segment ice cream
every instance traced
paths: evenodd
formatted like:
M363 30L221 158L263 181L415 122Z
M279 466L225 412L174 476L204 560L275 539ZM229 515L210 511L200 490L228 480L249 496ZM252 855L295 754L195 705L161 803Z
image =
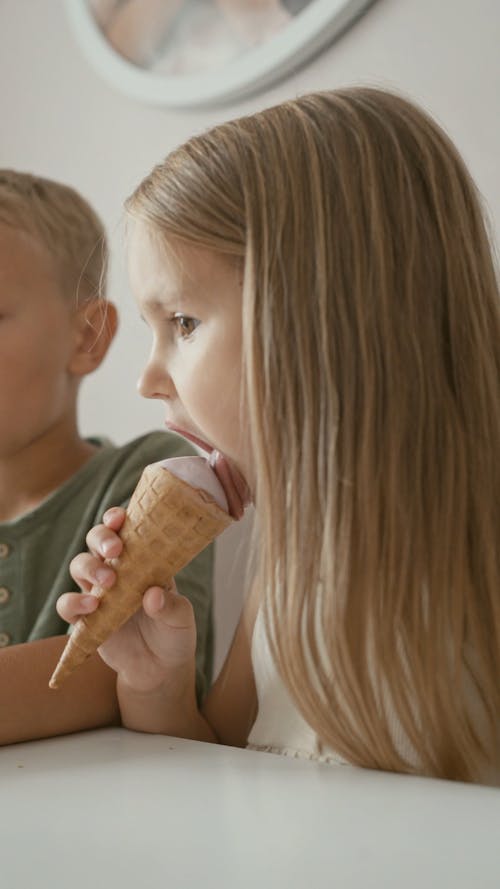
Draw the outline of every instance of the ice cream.
M108 592L94 586L91 592L103 599L96 611L79 619L75 625L49 683L51 688L58 688L67 676L88 657L115 631L140 608L143 594L148 587L155 585L165 586L176 573L187 564L232 522L224 489L207 461L201 457L179 457L146 466L126 510L126 518L120 533L123 549L119 557L106 561L116 572L116 582Z

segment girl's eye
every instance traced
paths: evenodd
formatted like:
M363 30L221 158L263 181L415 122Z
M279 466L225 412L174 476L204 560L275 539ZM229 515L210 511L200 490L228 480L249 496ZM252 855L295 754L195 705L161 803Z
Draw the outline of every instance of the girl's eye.
M176 313L172 319L177 329L179 336L185 339L192 335L200 323L198 320L180 313Z

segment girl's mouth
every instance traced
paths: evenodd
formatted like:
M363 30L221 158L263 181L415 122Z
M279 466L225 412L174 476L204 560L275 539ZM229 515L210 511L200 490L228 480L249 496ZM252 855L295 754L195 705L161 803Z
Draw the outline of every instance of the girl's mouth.
M210 455L209 462L224 489L228 503L231 516L237 520L242 518L245 507L251 503L251 494L247 483L241 473L231 461L205 441L196 435L170 423L165 423L168 429L186 439Z
M165 425L171 431L190 441L202 450L210 454L214 451L213 447L209 444L197 436L173 424L167 422Z

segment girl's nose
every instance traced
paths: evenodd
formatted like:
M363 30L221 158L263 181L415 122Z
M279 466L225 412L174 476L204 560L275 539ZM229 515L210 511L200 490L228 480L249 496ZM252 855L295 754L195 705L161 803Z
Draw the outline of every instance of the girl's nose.
M163 366L152 358L151 358L140 377L137 383L137 388L142 397L148 398L167 399L173 398L175 394L175 388L172 379Z

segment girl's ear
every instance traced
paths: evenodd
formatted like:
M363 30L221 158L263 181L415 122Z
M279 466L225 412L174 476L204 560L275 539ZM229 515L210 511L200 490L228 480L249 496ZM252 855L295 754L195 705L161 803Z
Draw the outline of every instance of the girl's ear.
M118 313L114 304L102 299L92 299L78 308L75 318L75 345L67 368L70 374L79 377L87 375L97 369L102 362L115 335L118 324Z

